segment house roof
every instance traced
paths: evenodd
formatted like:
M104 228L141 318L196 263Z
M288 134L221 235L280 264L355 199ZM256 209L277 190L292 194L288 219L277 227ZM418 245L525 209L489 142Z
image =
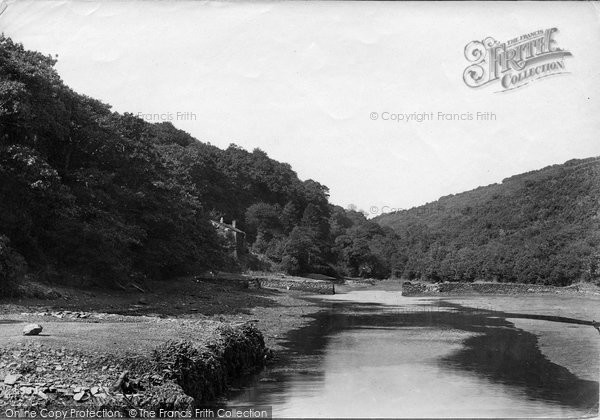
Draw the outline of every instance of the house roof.
M213 225L213 226L222 228L228 230L234 231L245 235L245 232L231 225L224 223L216 221L211 220L211 222Z

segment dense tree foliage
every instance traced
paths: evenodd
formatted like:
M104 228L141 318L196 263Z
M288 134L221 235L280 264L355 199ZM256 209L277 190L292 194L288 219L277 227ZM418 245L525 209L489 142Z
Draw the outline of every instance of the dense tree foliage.
M312 180L301 181L289 165L271 159L259 148L249 152L233 144L224 150L198 140L168 123L151 124L133 115L112 112L109 105L77 93L66 87L54 69L55 59L25 49L7 37L0 36L0 292L27 270L50 280L80 275L107 284L133 277L166 278L183 273L212 268L230 270L243 267L282 270L292 274L317 273L339 276L387 277L400 275L435 280L471 280L480 279L565 284L580 278L596 278L600 270L598 159L575 161L506 180L500 184L445 198L426 206L369 220L360 212L330 205L328 188ZM232 260L229 249L209 221L224 218L245 231L251 253L238 261Z
M381 216L376 219L379 224L393 228L400 237L399 247L404 259L395 267L407 278L423 278L435 281L454 281L495 280L499 281L567 285L579 280L598 280L600 275L599 265L600 257L600 157L581 160L574 160L506 179L501 183L446 197L424 206Z
M111 112L109 106L74 92L64 85L53 68L53 59L25 49L2 36L0 46L0 233L10 239L11 249L24 257L31 269L47 275L67 272L112 281L134 275L169 276L192 266L209 266L222 261L219 242L196 193L197 186L178 166L176 147L183 148L191 143L187 136L170 126L149 124L128 114L122 115Z
M301 181L289 165L272 160L260 149L249 152L235 145L223 150L199 141L168 123L151 124L131 115L112 112L109 105L74 92L64 84L54 69L55 59L25 49L8 38L0 37L0 265L3 284L21 273L25 260L31 271L43 276L61 278L69 274L86 276L109 283L135 276L162 278L192 270L220 267L232 270L234 264L209 221L223 217L228 221L237 219L240 227L246 230L253 249L273 267L296 273L314 271L335 272L329 221L331 209L327 188L313 180Z

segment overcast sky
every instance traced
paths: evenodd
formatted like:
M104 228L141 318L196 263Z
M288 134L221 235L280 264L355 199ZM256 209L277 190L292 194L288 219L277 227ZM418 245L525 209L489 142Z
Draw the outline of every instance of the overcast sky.
M173 124L200 139L224 148L231 142L250 150L258 146L277 160L289 162L302 179L314 179L330 187L332 202L344 206L353 203L368 212L416 206L445 195L500 181L507 176L570 160L600 155L600 75L600 28L598 6L587 2L561 3L490 3L298 2L228 3L133 1L77 2L23 1L11 3L0 17L0 30L27 48L58 56L57 70L67 84L77 91L108 102L118 112L173 114ZM558 46L574 54L565 60L567 74L542 79L514 91L498 93L499 84L471 90L461 77L468 63L463 54L466 43L491 36L501 42L551 26L558 28L555 38ZM383 113L435 112L454 113L494 112L497 121L454 121L394 122L381 119ZM177 113L190 113L189 120L177 119ZM371 120L374 111L380 118Z

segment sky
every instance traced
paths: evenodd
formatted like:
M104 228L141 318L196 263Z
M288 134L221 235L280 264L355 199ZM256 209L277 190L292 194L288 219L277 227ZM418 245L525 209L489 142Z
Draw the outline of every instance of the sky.
M59 56L56 68L66 84L77 91L111 104L115 111L157 115L144 117L152 121L168 120L200 140L225 148L232 142L249 150L259 147L273 158L290 163L301 179L314 179L329 187L332 202L345 207L352 203L372 215L423 204L447 195L498 182L507 177L573 159L600 155L600 47L600 7L592 2L512 2L487 3L313 2L291 1L272 2L110 1L4 1L9 6L0 17L0 30L29 49ZM567 73L540 79L521 88L503 92L498 82L475 89L466 86L462 74L469 64L463 52L469 42L490 37L503 42L538 30L556 27L556 45L573 53L564 60ZM434 113L434 119L422 121L392 121L392 114ZM439 113L473 115L473 120L439 119ZM494 114L496 120L476 120L477 112Z

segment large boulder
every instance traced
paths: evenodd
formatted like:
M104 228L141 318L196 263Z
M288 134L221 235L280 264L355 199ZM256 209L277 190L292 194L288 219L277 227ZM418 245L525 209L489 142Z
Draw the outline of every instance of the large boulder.
M27 324L23 329L23 335L28 336L38 335L42 332L43 328L41 325L37 324Z

